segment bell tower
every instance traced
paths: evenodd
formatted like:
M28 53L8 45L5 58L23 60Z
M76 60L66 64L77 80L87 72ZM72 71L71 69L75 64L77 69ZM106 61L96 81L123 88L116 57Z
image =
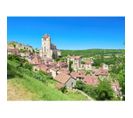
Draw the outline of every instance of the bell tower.
M45 34L42 38L42 57L46 57L51 58L51 39L49 35L47 34Z

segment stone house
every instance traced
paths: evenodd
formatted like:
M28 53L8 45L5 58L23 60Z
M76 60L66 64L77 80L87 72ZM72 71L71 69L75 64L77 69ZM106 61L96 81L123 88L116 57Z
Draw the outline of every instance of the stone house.
M41 59L38 55L34 55L31 59L30 62L31 64L36 65L41 64L42 63Z
M74 71L78 71L81 66L81 57L79 56L69 56L67 59L67 61L68 67L71 60L72 62L72 67Z
M84 62L86 63L82 64L82 68L86 70L92 70L92 63L90 62Z
M54 78L56 77L58 73L57 73L59 69L57 68L50 68L50 71L49 69L51 76L52 74L53 79Z
M63 88L65 86L67 88L73 88L76 84L76 80L69 75L64 73L62 73L58 74L54 79L58 82L59 86L60 84Z

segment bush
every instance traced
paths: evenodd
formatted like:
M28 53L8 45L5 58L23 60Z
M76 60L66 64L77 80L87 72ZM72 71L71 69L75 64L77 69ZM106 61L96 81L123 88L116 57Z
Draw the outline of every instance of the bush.
M23 67L27 69L32 70L33 66L27 62L23 64Z
M114 96L113 95L113 91L111 87L111 84L108 82L110 81L104 80L102 81L101 81L99 85L98 85L96 90L97 94L98 95L96 99L99 100L112 100Z
M84 92L88 95L97 100L112 100L114 96L113 95L113 91L109 82L110 81L103 80L105 81L101 81L99 85L97 86L88 85L84 83L81 81L77 81L76 84L75 88L76 88L83 91Z
M84 90L85 88L85 84L81 81L77 81L76 84L75 88L79 89L80 90Z
M65 93L67 92L67 90L66 86L65 86L60 89L63 93Z
M7 78L9 79L14 77L15 75L15 71L14 70L8 62L7 64Z

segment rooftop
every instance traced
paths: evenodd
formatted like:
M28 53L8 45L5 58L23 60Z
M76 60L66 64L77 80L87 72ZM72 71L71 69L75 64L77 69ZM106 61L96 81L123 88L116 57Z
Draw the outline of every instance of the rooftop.
M55 80L63 84L64 84L70 79L70 75L63 73L61 73L55 77Z

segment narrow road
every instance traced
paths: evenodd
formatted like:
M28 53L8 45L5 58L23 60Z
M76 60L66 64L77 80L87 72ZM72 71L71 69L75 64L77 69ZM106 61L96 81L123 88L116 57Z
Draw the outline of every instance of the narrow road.
M79 92L88 98L88 100L92 100L90 101L95 100L82 91L77 89L72 89L75 91Z

